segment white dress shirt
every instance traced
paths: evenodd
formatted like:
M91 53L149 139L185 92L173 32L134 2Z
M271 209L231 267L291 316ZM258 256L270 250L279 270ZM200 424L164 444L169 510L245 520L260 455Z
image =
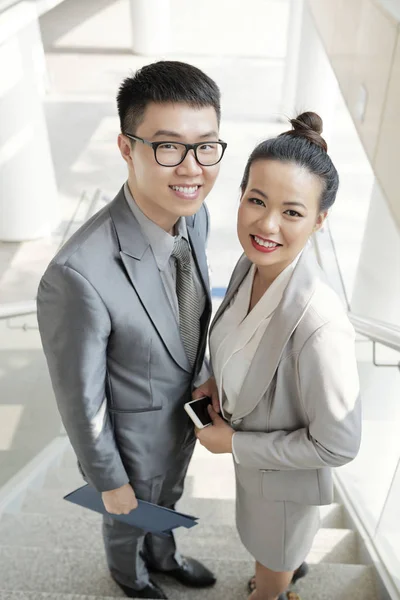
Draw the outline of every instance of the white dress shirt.
M233 299L213 329L210 339L210 347L213 370L217 385L223 413L227 420L231 418L244 381L261 339L265 332L276 308L280 302L300 255L298 255L294 261L280 273L249 313L249 308L255 272L255 264L251 267ZM236 461L233 440L233 453Z
M126 182L124 185L124 192L127 203L139 224L144 235L148 240L160 273L160 275L169 302L175 315L177 327L179 327L179 308L178 299L176 291L176 260L172 255L173 250L176 237L181 237L187 240L190 250L191 248L187 230L186 221L184 217L179 218L174 229L174 235L170 234L156 224L143 213L135 201ZM192 253L191 251L191 262L193 279L199 302L199 314L201 317L206 305L206 293ZM199 386L207 380L210 376L210 372L205 361L194 383L195 387Z

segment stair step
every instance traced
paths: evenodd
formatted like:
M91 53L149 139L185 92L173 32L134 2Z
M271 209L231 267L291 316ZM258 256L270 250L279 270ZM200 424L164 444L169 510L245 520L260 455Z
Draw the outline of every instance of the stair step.
M3 590L52 593L52 598L64 593L83 595L122 597L118 587L109 576L103 553L73 550L47 550L35 548L17 548L2 546L0 550L0 579ZM377 600L373 572L373 568L362 565L322 564L311 565L309 575L297 585L300 595L309 600ZM206 559L205 564L216 572L218 582L213 588L206 590L189 590L163 575L154 577L166 590L170 600L204 600L205 594L208 600L220 600L225 597L234 600L241 600L245 597L247 580L253 571L253 562L246 560L232 560Z
M71 446L69 446L66 450L61 458L60 463L60 467L66 467L68 468L73 467L77 468L77 458Z
M322 563L318 565L310 565L310 569L307 577L298 581L296 585L291 587L305 600L378 600L380 597L377 590L374 568L370 566L362 565L354 565Z
M46 593L34 591L35 592L19 591L4 591L0 590L0 600L114 600L115 596L102 596L84 595L53 593Z
M85 516L71 517L51 517L43 515L25 514L21 513L17 515L4 515L0 522L0 538L2 545L13 547L32 547L46 549L50 548L71 550L75 548L82 551L89 551L103 552L103 543L101 529L102 520L100 515L89 520ZM199 524L195 529L187 530L183 528L176 530L180 551L184 554L188 554L200 559L213 557L217 558L226 554L235 559L251 559L241 543L234 527L229 525L215 525Z
M342 505L337 503L332 503L332 505L320 506L321 526L325 528L344 529L346 528L344 516L344 510Z
M64 491L57 489L35 490L29 491L26 495L21 507L21 512L28 513L63 516L82 515L87 515L88 518L93 517L93 513L76 505L70 503L63 500ZM189 514L196 516L204 520L212 520L221 524L234 525L235 521L235 504L233 500L198 498L193 498L189 494L180 500L177 506L177 510Z
M235 524L235 501L227 499L194 498L187 494L179 502L176 510L193 515L205 520L216 522L223 524ZM344 529L345 527L343 506L339 504L334 503L330 505L320 507L321 523L321 527L325 528Z
M195 450L189 467L185 485L186 492L190 491L192 496L213 499L235 499L235 483L233 462L230 455L212 455L198 444ZM80 474L72 451L68 451L64 455L57 466L49 469L43 485L43 489L57 489L63 495L84 484L83 480Z
M221 499L195 498L189 495L184 495L177 505L177 510L181 512L195 516L204 521L212 523L217 523L221 525L235 525L235 501L231 499Z
M84 551L103 551L103 544L101 532L101 516L97 515L87 520L86 515L78 516L60 517L19 513L18 515L5 514L0 521L0 540L3 545L13 547L28 547L64 549L71 550L75 548ZM236 560L251 558L241 543L235 528L231 525L213 524L205 520L193 529L180 528L176 530L180 551L200 559L228 556ZM350 530L336 529L320 529L307 559L309 563L325 562L355 564L359 563L356 533Z
M63 493L58 489L47 489L49 490L32 491L28 491L22 504L21 509L21 513L34 514L42 514L52 516L78 516L85 515L87 519L99 518L95 513L64 500L63 497Z
M86 515L89 519L97 516L84 509L63 500L63 492L57 488L38 491L32 491L27 494L21 508L21 512L39 514L63 516L73 516ZM196 516L205 521L216 522L222 525L235 525L235 502L231 499L192 498L187 492L177 505L177 510ZM339 529L344 527L343 509L341 505L334 504L321 507L321 527Z
M86 483L82 477L76 465L69 467L52 467L47 473L43 485L43 490L54 489L59 491L60 495L64 495L83 485Z
M354 531L344 529L322 528L317 533L314 540L313 545L306 559L309 564L328 563L356 564L360 564L360 560L358 548L357 535Z

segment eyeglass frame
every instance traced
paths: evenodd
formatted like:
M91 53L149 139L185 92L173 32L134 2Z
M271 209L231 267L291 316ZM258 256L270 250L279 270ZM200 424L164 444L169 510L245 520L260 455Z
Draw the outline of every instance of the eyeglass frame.
M153 142L140 137L135 135L124 132L127 137L136 141L139 141L146 145L152 147L154 153L154 157L156 161L160 166L173 168L180 165L185 159L189 151L193 150L196 162L201 166L205 167L209 167L217 165L222 159L228 144L221 140L213 141L206 141L200 142L193 144L188 144L181 142L166 140ZM178 144L183 146L187 149L181 160L177 164L171 165L165 165L159 162L156 155L157 149L159 146L166 143L173 144ZM218 161L210 165L206 165L202 163L198 160L197 153L197 148L202 145L206 144L208 143L219 143L222 147L222 152L221 156Z

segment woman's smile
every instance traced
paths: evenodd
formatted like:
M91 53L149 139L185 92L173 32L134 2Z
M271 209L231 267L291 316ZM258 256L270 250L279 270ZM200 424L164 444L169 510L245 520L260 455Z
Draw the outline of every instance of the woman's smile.
M263 238L257 235L249 234L254 248L260 252L269 253L276 251L282 245L278 243L268 239Z

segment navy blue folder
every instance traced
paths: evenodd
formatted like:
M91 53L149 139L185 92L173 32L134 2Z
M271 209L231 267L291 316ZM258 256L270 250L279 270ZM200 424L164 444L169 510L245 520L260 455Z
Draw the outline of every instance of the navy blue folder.
M97 491L91 486L87 484L70 493L64 497L65 500L102 514L111 516L115 519L149 532L166 535L172 530L181 526L188 528L197 525L197 518L163 507L144 501L138 499L138 507L130 513L126 515L115 515L107 512L102 501L101 493Z

